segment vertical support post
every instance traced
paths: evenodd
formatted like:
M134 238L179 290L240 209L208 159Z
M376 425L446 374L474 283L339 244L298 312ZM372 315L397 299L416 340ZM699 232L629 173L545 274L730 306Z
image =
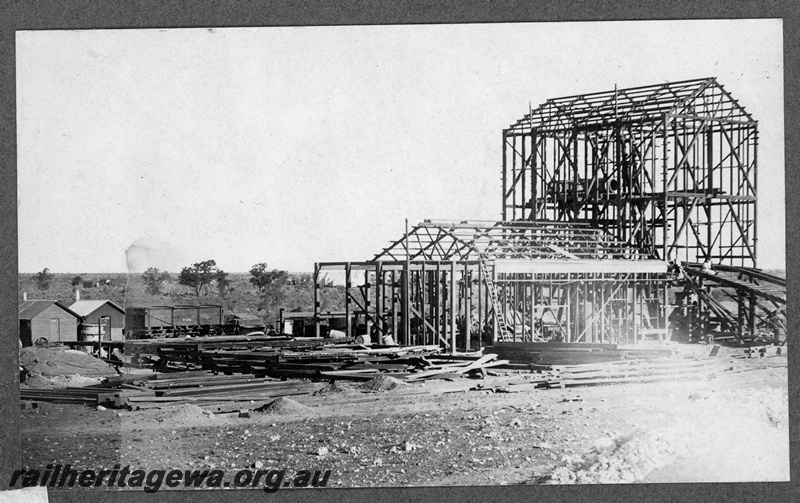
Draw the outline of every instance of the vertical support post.
M345 266L345 308L346 324L345 331L348 338L353 336L352 323L352 316L350 304L351 300L350 298L351 278L351 263L347 262Z
M465 260L464 273L464 308L465 330L465 351L469 352L471 347L470 343L471 321L471 294L472 290L471 285L471 277L469 267L469 263Z
M663 308L660 313L661 318L659 320L659 328L662 328L666 331L669 329L668 322L668 316L671 312L671 309L669 312L666 310L671 308L668 307L669 299L669 290L666 282L662 282L661 291L662 295L662 299L659 303ZM670 332L666 332L666 336L666 340L669 341L671 336Z
M527 185L526 172L527 168L526 147L526 135L523 135L519 138L521 139L520 154L521 187L520 208L521 206L520 216L523 221L525 218L525 208L527 205ZM515 213L515 215L515 221L517 218Z
M748 205L748 209L751 206L753 211L752 218L753 223L752 228L752 267L757 267L757 245L758 241L757 228L758 230L757 221L758 223L757 216L758 204L753 203L752 205ZM758 134L757 130L753 130L753 159L752 163L753 167L752 173L753 181L752 183L753 187L752 191L754 196L757 196L758 171L757 167L758 139Z
M450 277L450 324L451 338L450 336L451 344L451 355L456 353L456 326L457 304L457 284L455 280L456 270L456 262L451 260Z
M408 264L403 262L403 269L401 272L401 319L403 327L402 330L402 345L410 344L411 339L410 320L410 298L409 285L410 281Z
M600 279L599 283L600 289L600 299L598 304L600 307L600 331L599 342L602 343L606 342L606 317L607 309L603 306L606 306L606 295L607 287L604 276L600 274Z
M420 290L420 314L422 319L421 326L421 343L424 345L428 344L427 331L427 312L426 307L427 297L426 293L427 279L426 262L423 261L421 265L420 278L419 284Z
M529 330L530 338L533 343L536 339L536 334L535 330L536 326L536 288L535 284L531 280L530 287L530 301L528 304L530 323ZM528 288L526 285L525 289L527 293Z
M510 182L509 192L511 193L510 208L511 206L510 219L513 220L517 220L517 190L518 186L517 169L517 160L518 156L517 145L517 135L511 135L510 147L512 152L511 157L510 174L509 178Z
M431 289L431 306L433 321L433 325L435 332L433 338L434 344L439 344L439 336L441 332L441 311L440 307L441 303L441 297L440 278L441 274L440 267L440 262L437 261L435 271L432 272L432 276L430 281Z
M400 335L398 331L397 306L396 281L396 271L392 269L391 274L391 298L392 320L392 332L396 345L401 343Z
M668 123L668 114L664 114L663 122L662 141L663 156L662 169L662 187L663 193L662 206L662 218L663 222L662 230L663 244L661 254L662 260L667 260L667 251L670 244L668 241L668 227L667 223L668 215L668 199L667 195L668 191L668 143L667 136L669 124Z
M707 127L706 132L703 136L706 143L704 152L706 165L708 166L708 176L707 189L714 189L714 179L713 175L715 166L712 161L713 157L713 127ZM708 246L708 252L709 256L714 255L711 246L714 241L712 229L713 225L713 207L710 199L706 200L708 216L707 233L706 237ZM716 188L724 190L723 181L724 174L720 168L720 185ZM720 233L724 224L721 217L722 213L720 209ZM719 256L725 253L718 253ZM726 127L724 124L720 127ZM720 244L720 250L723 248ZM733 178L731 172L731 179Z
M320 337L320 302L319 279L319 274L320 268L318 263L315 263L314 266L313 283L314 305L314 315L315 337L318 338Z
M493 265L491 274L492 280L492 284L495 288L494 294L497 301L492 307L493 309L493 313L492 340L492 344L496 343L498 339L499 326L498 317L504 314L497 312L497 305L500 305L501 303L499 296L499 292L497 292L497 288L495 267ZM487 315L488 313L488 298L490 294L487 291ZM483 274L489 274L485 269Z
M570 137L570 144L568 147L570 150L569 155L570 153L573 169L573 189L575 193L573 208L573 218L578 219L579 217L579 208L584 201L578 196L581 192L578 187L581 185L578 168L578 130L575 126Z
M506 131L503 131L502 140L502 151L503 155L502 162L502 220L507 222L507 206L506 202L507 186L507 164Z
M531 211L529 218L532 222L537 220L537 206L538 174L537 170L538 160L538 148L535 130L531 130L531 143L532 147L531 158Z
M480 265L479 267L477 277L477 316L479 331L478 337L479 337L479 349L483 342L483 332L485 324L484 315L482 294L485 283L482 279L480 275Z
M443 339L449 342L448 331L449 324L447 321L447 304L450 298L450 292L447 287L447 270L446 268L441 272L441 276L439 286L439 297L441 297L439 309L439 313L440 323L439 327L441 330Z
M384 318L384 289L383 264L379 261L375 264L376 290L376 301L375 314L376 312L375 321L377 330L376 333L381 337L386 335L386 324Z
M757 300L755 294L751 294L749 298L748 323L749 338L755 337L756 332L755 329L755 313L757 304Z
M371 308L370 295L369 270L364 269L364 314L365 325L367 337L371 339L372 329L372 324L370 320L370 306ZM374 343L380 344L380 336L378 333L378 341L371 341Z
M519 287L519 283L515 281L511 283L512 291L512 306L513 304L512 313L513 318L512 323L513 339L516 343L519 323L519 318L520 314L518 310L519 305L518 301ZM522 342L522 336L520 336L520 342ZM515 280L517 279L515 274Z
M405 253L405 260L401 277L402 281L402 315L404 336L403 338L404 344L409 344L411 340L411 322L410 295L410 260L409 241L408 220L406 217L405 222L405 235L404 239Z

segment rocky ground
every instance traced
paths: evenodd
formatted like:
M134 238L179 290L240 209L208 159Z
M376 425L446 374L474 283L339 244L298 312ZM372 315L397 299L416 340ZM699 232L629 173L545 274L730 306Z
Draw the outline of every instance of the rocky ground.
M117 463L147 470L219 468L231 471L245 468L301 470L332 470L327 486L344 487L657 482L773 481L789 479L788 391L786 355L740 359L741 350L721 353L727 371L709 379L542 390L528 383L529 374L512 372L479 380L468 379L363 387L356 383L320 383L316 394L291 397L276 404L265 402L199 407L193 404L138 411L102 410L76 405L48 404L22 411L23 465L39 469L50 463L72 464L76 468L108 468ZM250 418L239 418L239 408L250 409Z

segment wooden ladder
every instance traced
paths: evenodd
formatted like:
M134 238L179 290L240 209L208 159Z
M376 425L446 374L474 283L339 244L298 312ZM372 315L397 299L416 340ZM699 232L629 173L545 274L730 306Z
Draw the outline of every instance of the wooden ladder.
M487 259L482 253L479 257L480 259L479 265L486 284L489 297L491 301L495 317L496 318L499 330L499 341L506 341L511 340L508 330L505 318L505 312L501 308L494 283L490 275L488 274Z

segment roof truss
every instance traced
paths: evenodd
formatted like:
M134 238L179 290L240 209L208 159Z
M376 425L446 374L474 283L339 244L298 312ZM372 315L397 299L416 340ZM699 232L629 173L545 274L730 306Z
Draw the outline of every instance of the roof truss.
M556 132L586 128L604 127L617 123L644 123L661 121L666 114L730 120L753 121L751 115L712 77L707 78L629 88L550 99L511 126L510 131L524 133L533 130Z
M570 260L623 258L628 259L648 258L638 250L614 238L601 230L578 224L553 222L501 222L471 221L447 222L426 220L412 227L407 236L395 241L374 257L374 261L431 260L478 260L482 258L495 259L563 259Z

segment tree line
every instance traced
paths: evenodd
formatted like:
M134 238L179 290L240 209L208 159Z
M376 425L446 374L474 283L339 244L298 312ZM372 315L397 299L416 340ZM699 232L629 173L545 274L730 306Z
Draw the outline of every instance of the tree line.
M205 260L183 267L177 274L153 267L135 275L122 275L139 280L132 282L118 278L101 283L96 291L94 285L81 296L87 299L107 298L123 305L136 305L152 303L155 298L161 298L160 302L175 303L191 303L190 298L203 299L199 301L223 305L227 310L250 312L269 322L276 319L281 308L290 311L313 311L313 275L309 273L291 274L284 270L272 268L265 262L254 264L246 274L229 273L221 269L214 260ZM74 296L72 292L83 287L85 278L80 276L69 279L72 275L65 277L44 270L29 277L31 284L20 283L20 292L32 287L54 298L69 303ZM336 293L326 292L330 296L338 297Z
M183 267L177 277L178 284L192 288L196 296L208 295L210 287L214 287L222 297L229 292L230 284L228 273L219 268L213 259L195 263L189 266ZM249 271L250 276L249 281L259 293L264 293L273 287L286 285L290 280L288 271L275 269L270 270L267 263L257 263ZM150 267L142 273L141 278L145 285L147 293L151 295L161 295L164 284L173 279L169 272L154 267ZM40 291L45 291L49 289L55 276L46 268L30 277ZM82 284L82 276L75 276L70 283L74 288Z
M208 295L209 288L216 288L219 295L224 297L230 291L230 282L228 278L228 273L219 268L214 260L206 260L182 268L177 277L178 284L192 288L196 296ZM249 281L259 293L264 293L270 288L287 284L289 280L289 275L287 271L275 269L270 270L267 263L258 263L251 268ZM159 295L164 284L172 279L170 273L151 266L142 274L141 278L145 285L148 293L152 295Z

